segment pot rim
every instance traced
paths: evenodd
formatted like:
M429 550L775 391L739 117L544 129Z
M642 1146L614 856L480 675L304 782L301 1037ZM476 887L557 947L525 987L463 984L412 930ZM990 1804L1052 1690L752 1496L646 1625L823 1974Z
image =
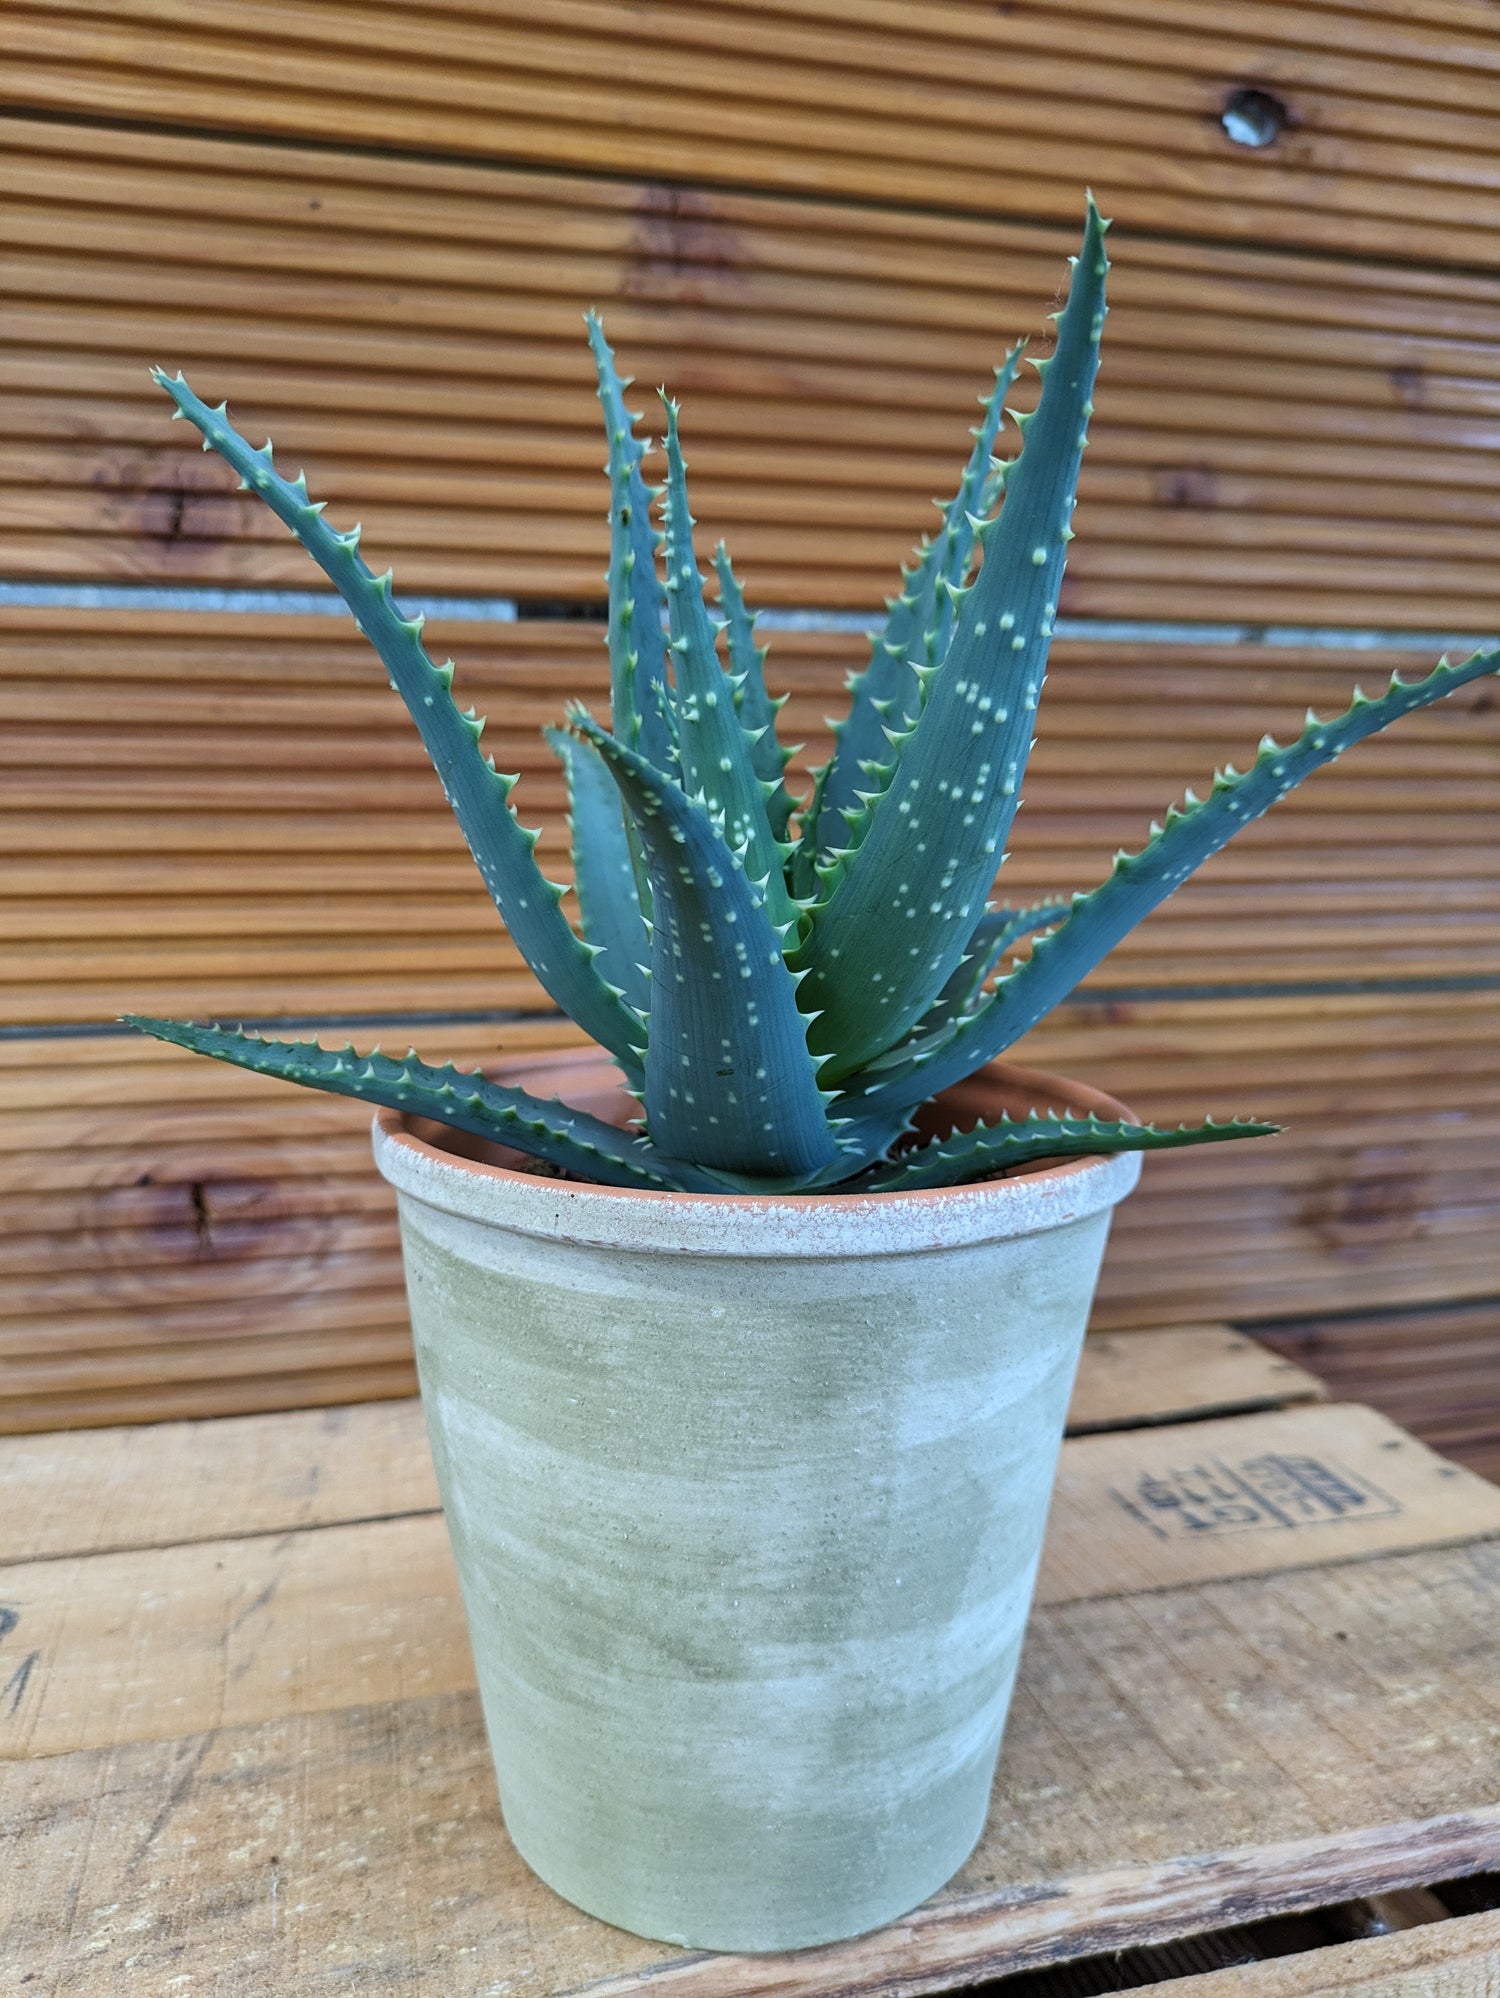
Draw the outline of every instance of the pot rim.
M719 1257L859 1257L963 1246L1039 1233L1089 1218L1125 1198L1140 1177L1139 1152L1072 1158L1020 1169L1012 1176L952 1187L858 1194L752 1195L596 1186L518 1170L448 1151L412 1130L407 1113L383 1108L374 1114L372 1138L377 1169L399 1192L447 1215L537 1237L583 1246ZM976 1075L1111 1119L1131 1119L1131 1112L1104 1092L1043 1070L995 1061ZM602 1087L617 1069L605 1049L576 1048L515 1056L487 1066L488 1072L522 1079L528 1071L568 1072Z

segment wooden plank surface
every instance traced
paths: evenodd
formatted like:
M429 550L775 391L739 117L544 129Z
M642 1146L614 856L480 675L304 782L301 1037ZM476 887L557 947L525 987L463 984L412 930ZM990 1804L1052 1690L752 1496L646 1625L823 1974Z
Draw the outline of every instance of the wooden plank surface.
M1038 1586L1039 1601L1056 1602L1255 1574L1500 1533L1500 1488L1431 1452L1375 1410L1344 1405L1300 1407L1234 1418L1074 1438L1065 1445Z
M261 1416L5 1438L0 1444L0 1561L10 1563L282 1532L437 1510L439 1503L419 1400L408 1399Z
M1498 46L1492 18L1470 8L1461 22L1394 3L1352 10L1260 4L1225 12L1204 0L1162 5L1048 5L1000 13L973 0L924 5L917 19L896 0L719 0L719 5L653 5L647 15L611 0L554 0L543 17L521 5L362 4L309 12L284 0L221 0L212 8L143 0L33 2L9 11L9 86L15 103L68 117L121 119L430 154L437 134L446 153L699 183L747 185L947 211L1071 214L1079 185L1091 180L1129 223L1180 234L1252 238L1474 266L1500 220L1491 169ZM1264 151L1232 145L1218 120L1227 97L1248 79L1283 99L1288 129ZM653 89L670 88L671 116L648 117Z
M497 1810L476 1699L466 1692L307 1714L12 1763L0 1774L7 1813L25 1838L27 1892L13 1900L5 1960L62 1989L81 1977L121 1998L152 1997L185 1972L226 1992L480 1993L503 1981L520 1998L603 1983L621 1998L647 1975L696 1994L935 1989L1025 1965L1149 1941L1224 1922L1492 1867L1500 1857L1500 1810L1492 1803L1498 1714L1489 1657L1500 1575L1492 1545L1042 1609L1034 1620L987 1831L976 1854L944 1895L882 1937L787 1959L701 1959L637 1941L576 1914L533 1880L508 1846Z
M286 1413L272 1423L256 1417L7 1438L0 1448L0 1560L9 1563L295 1530L438 1509L420 1403L414 1399ZM1222 1325L1093 1336L1085 1343L1069 1418L1069 1432L1292 1404L1326 1395L1315 1376Z
M929 495L953 490L977 393L1013 338L1042 330L1075 238L1085 169L1076 167L1062 226L1036 226L1013 194L980 217L475 167L11 117L0 132L0 229L8 270L7 344L0 356L0 571L19 576L318 584L302 552L219 464L197 453L143 372L152 359L178 367L307 473L340 522L360 517L373 558L394 563L399 587L598 601L605 556L601 443L578 315L597 304L631 372L679 391L704 535L726 534L755 601L878 607L929 514ZM1492 631L1500 621L1492 551L1500 494L1492 442L1499 397L1500 283L1470 255L1452 272L1328 257L1152 238L1119 229L1106 357L1063 613Z
M1099 970L1094 1004L1068 1007L1027 1040L1030 1059L1103 1082L1144 1115L1171 1119L1257 1110L1292 1127L1271 1145L1158 1162L1119 1218L1100 1293L1101 1326L1193 1321L1226 1311L1244 1319L1492 1292L1500 1076L1488 993L1140 1001L1134 992L1248 979L1483 977L1500 959L1500 859L1494 846L1497 720L1480 691L1364 749L1250 832ZM402 711L372 674L358 635L331 620L141 615L124 631L106 614L6 611L0 625L16 641L1 672L5 952L0 1016L13 1023L98 1019L126 1007L186 1014L527 1007L539 998L500 931ZM364 1112L129 1040L12 1041L0 1049L0 1292L0 1422L30 1429L340 1402L413 1390L390 1198L369 1169ZM1061 646L1007 893L1035 898L1095 879L1173 794L1274 726L1418 656ZM544 826L544 863L566 872L559 786L538 761L535 728L559 710L564 686L600 699L603 647L597 629L532 625L459 633L467 692L492 714L501 759L524 768L521 809ZM793 690L788 729L815 753L835 681L863 655L859 640L785 635L773 648L773 677ZM394 1028L430 1056L469 1058L571 1038L554 1016L531 1025ZM295 728L263 727L268 695Z
M576 316L597 301L637 374L682 388L704 531L726 531L761 601L874 604L960 453L975 391L1005 334L1034 326L1054 293L1087 176L1119 215L1110 346L1065 612L1493 629L1500 284L1479 248L1494 227L1495 21L1476 0L1219 11L1200 0L1005 9L941 0L917 23L890 0L652 7L568 0L545 22L511 3L323 10L40 0L12 14L0 181L10 316L0 362L0 575L296 582L311 573L152 397L142 359L176 359L310 468L341 521L358 513L406 585L594 602L601 591L600 452ZM56 616L4 624L0 1025L103 1019L119 1006L229 1013L526 1008L536 991L495 927L398 714L332 628L136 625L131 641ZM357 1112L199 1093L186 1065L150 1073L46 1048L24 1093L0 1070L2 1422L27 1428L408 1393L412 1384L388 1206L368 1176ZM1291 1313L1492 1294L1497 1084L1485 993L1448 992L1433 1007L1262 1003L1256 1020L1124 999L1050 1023L1031 1052L1109 1079L1148 1115L1278 1107L1296 1126L1273 1160L1162 1161L1118 1225L1099 1303L1103 1325ZM1263 982L1488 981L1500 973L1493 716L1477 694L1328 774L1128 943L1099 982L1115 992ZM1086 882L1187 784L1310 701L1326 707L1373 661L1059 654L1012 882L1037 893ZM562 869L559 787L536 762L532 732L567 690L599 696L595 635L529 631L462 645L543 830L548 869ZM796 730L818 754L831 690L862 648L834 640L784 645ZM1285 97L1289 130L1261 154L1231 147L1215 119L1227 88L1250 80ZM675 117L639 123L639 48L673 64ZM264 726L267 687L296 728Z
M1224 1324L1135 1331L1127 1335L1095 1333L1086 1340L1068 1417L1070 1435L1179 1422L1190 1416L1226 1416L1326 1398L1328 1390L1317 1375Z
M1341 1396L1374 1400L1413 1433L1500 1483L1500 1306L1493 1300L1420 1306L1408 1310L1346 1314L1277 1324L1269 1334L1278 1352L1315 1368Z
M1379 1935L1267 1962L1234 1966L1172 1981L1172 1998L1322 1998L1469 1998L1491 1998L1500 1974L1500 1912L1486 1912L1387 1935Z
M236 1536L22 1562L0 1568L0 1601L7 1609L4 1656L24 1678L0 1704L0 1756L20 1759L244 1726L285 1716L456 1693L473 1686L472 1665L443 1518L429 1496L427 1510L298 1528L275 1525L277 1471L267 1512L253 1501ZM1052 1607L1500 1537L1500 1489L1434 1456L1372 1411L1336 1406L1303 1408L1154 1430L1077 1438L1065 1443L1036 1600ZM390 1438L411 1461L395 1484L404 1497L421 1496L426 1439L417 1431ZM171 1431L152 1433L135 1462L174 1477Z

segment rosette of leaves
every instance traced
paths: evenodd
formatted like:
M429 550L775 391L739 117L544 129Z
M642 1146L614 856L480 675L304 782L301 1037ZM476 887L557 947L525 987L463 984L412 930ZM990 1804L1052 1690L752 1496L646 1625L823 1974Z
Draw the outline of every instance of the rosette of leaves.
M577 929L512 808L514 784L482 750L483 722L452 699L453 666L428 656L421 627L360 557L360 532L329 527L301 476L290 482L182 379L155 372L177 409L298 538L344 598L414 719L502 921L550 998L615 1058L641 1108L630 1129L453 1066L267 1039L234 1028L135 1018L144 1032L260 1072L435 1118L606 1185L719 1193L905 1190L967 1181L1040 1157L1174 1147L1265 1134L1274 1126L1240 1119L1169 1129L1047 1113L1003 1120L911 1147L917 1108L1012 1045L1077 986L1123 936L1242 828L1342 750L1500 665L1494 649L1316 717L1288 744L1265 738L1248 768L1218 770L1201 798L1190 792L1100 884L1062 904L1016 909L990 902L1020 796L1057 608L1105 318L1105 225L1090 202L1084 237L1033 413L1005 410L1020 350L998 372L956 494L902 578L808 798L793 798L752 619L722 545L712 611L697 562L675 403L665 402L665 487L646 483L641 439L597 317L587 320L608 440L610 727L577 708L550 737L569 782ZM1003 463L994 454L1008 412L1021 448ZM1030 953L995 977L1010 945L1029 933Z

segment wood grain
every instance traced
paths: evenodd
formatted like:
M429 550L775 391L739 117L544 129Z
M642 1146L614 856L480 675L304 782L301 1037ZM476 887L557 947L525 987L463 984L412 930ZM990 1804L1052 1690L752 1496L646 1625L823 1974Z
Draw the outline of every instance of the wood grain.
M1500 1913L1490 1912L1434 1923L1402 1933L1376 1936L1263 1963L1241 1965L1173 1980L1173 1998L1318 1998L1324 1993L1341 1998L1491 1998L1500 1968Z
M604 554L598 436L577 314L599 302L629 366L682 391L703 533L725 532L759 601L874 606L954 471L977 387L1010 335L1042 326L1089 178L1118 217L1109 351L1064 613L1495 630L1500 390L1495 19L1478 0L1380 0L1369 6L1116 0L1011 8L938 0L915 16L895 0L561 0L542 14L513 0L369 0L313 11L279 0L32 0L8 13L0 204L9 312L0 362L0 576L313 583L303 558L165 415L141 364L166 359L281 447L411 588L598 603ZM1097 1313L1106 1328L1339 1311L1493 1295L1500 1087L1488 992L1230 999L1237 986L1493 981L1500 973L1499 722L1482 688L1323 775L1136 933L1026 1052L1109 1081L1146 1115L1263 1110L1293 1126L1274 1146L1156 1163L1116 1228ZM105 1021L120 1009L258 1016L533 1010L538 991L497 927L407 728L350 632L330 620L226 620L0 612L0 1026ZM369 1175L361 1112L83 1043L35 1043L0 1055L0 1425L30 1429L410 1393L412 1379L388 1199ZM1060 647L1008 887L1030 896L1087 885L1187 784L1366 677L1428 657ZM599 633L537 625L452 636L555 875L568 871L560 789L534 737L568 692L603 699ZM1430 1333L1420 1366L1382 1345L1374 1382L1475 1462L1494 1448L1482 1354ZM795 638L772 650L809 760L859 640ZM1231 146L1218 121L1226 92L1249 81L1283 99L1288 127L1264 152ZM436 1053L493 1054L499 1028L422 1031ZM512 1047L560 1035L542 1014L503 1033Z
M0 1568L0 1599L10 1611L5 1650L33 1658L24 1688L0 1712L0 1756L21 1759L253 1724L282 1716L427 1697L471 1688L472 1664L444 1520L429 1498L427 1508L399 1514L378 1498L356 1522L265 1528L252 1507L233 1537L32 1561ZM1500 1489L1436 1458L1370 1410L1331 1405L1065 1442L1036 1600L1049 1607L1500 1537ZM410 1432L391 1437L394 1455L408 1458L396 1490L420 1501L426 1439ZM158 1430L134 1456L174 1480L176 1435ZM275 1499L260 1518L275 1520Z
M1500 1575L1490 1546L1043 1609L1034 1620L986 1837L945 1894L883 1936L792 1959L694 1959L587 1921L543 1889L508 1847L496 1805L476 1699L467 1692L279 1718L166 1741L143 1741L7 1765L5 1809L25 1837L27 1889L10 1912L6 1960L64 1986L83 1977L127 1998L154 1996L185 1963L227 1993L480 1991L505 1978L519 1998L603 1983L621 1998L649 1973L701 1997L838 1990L918 1992L1242 1919L1491 1867L1500 1859L1500 1815L1490 1800L1499 1717L1486 1667Z
M1407 1838L1407 1866L1440 1866L1445 1847L1468 1859L1489 1850L1493 1833L1488 1812L1448 1823L1410 1824L1352 1837L1348 1849L1336 1855L1323 1840L1296 1841L1258 1852L1197 1856L1180 1870L1127 1865L1106 1876L1041 1883L1039 1893L954 1912L929 1903L904 1922L820 1958L722 1958L657 1967L609 1981L600 1988L611 1998L633 1998L658 1979L687 1998L816 1998L834 1978L840 1991L881 1990L910 1995L960 1982L983 1981L1031 1967L1064 1963L1083 1953L1101 1956L1218 1925L1248 1909L1271 1914L1314 1905L1316 1896L1348 1895L1351 1882L1376 1875L1395 1842ZM1486 1939L1470 1935L1468 1977L1456 1987L1463 1993L1476 1972L1484 1979L1475 1998L1488 1998L1493 1958L1478 1953ZM1022 1899L1062 1902L1050 1909L1021 1908ZM1277 1995L1300 1988L1288 1980L1269 1987ZM1429 1987L1409 1982L1404 1990L1426 1993ZM1405 1962L1421 1961L1408 1945Z
M0 668L0 847L7 857L0 902L10 946L0 967L0 1022L106 1019L121 1011L230 1015L504 1007L543 1003L485 897L409 721L350 624L318 618L93 613L0 610L0 633L12 639ZM1094 987L1323 978L1500 976L1500 856L1487 830L1500 804L1500 713L1479 684L1319 775L1132 935L1093 978ZM1355 682L1424 670L1428 655L1073 644L1058 645L1005 893L1026 899L1090 884L1188 786L1250 749L1267 726L1288 733L1308 707L1341 708ZM523 772L517 808L543 831L544 865L568 873L561 779L538 733L571 693L605 704L602 632L594 626L533 624L453 630L463 695L487 713L501 766ZM785 634L772 643L770 677L790 694L785 734L805 743L801 769L827 750L823 715L867 652L862 638Z
M1081 184L1092 180L1129 225L1468 264L1496 220L1492 177L1494 24L1429 22L1392 7L1339 13L1264 5L1225 14L1202 0L1143 12L1139 6L1040 7L1006 15L963 1L923 7L920 23L898 4L763 5L760 0L652 7L648 21L612 0L560 0L541 18L525 6L365 5L314 14L277 0L202 8L162 1L47 5L37 0L11 20L10 79L16 103L68 116L109 117L427 153L440 132L443 151L497 161L854 197L863 202L989 213L1001 195L1014 213L1071 216ZM1218 122L1226 97L1249 76L1284 98L1289 129L1264 152L1231 145ZM649 54L671 73L672 117L651 120Z
M1223 1324L1136 1331L1126 1336L1097 1332L1086 1340L1069 1410L1068 1432L1078 1434L1180 1422L1188 1417L1228 1416L1326 1398L1328 1390L1316 1374Z
M0 1445L0 1560L8 1563L302 1529L437 1509L420 1403L414 1399L289 1413L272 1422L253 1417L7 1439ZM1327 1390L1304 1370L1224 1326L1136 1331L1126 1340L1101 1334L1086 1341L1069 1416L1070 1433L1271 1407L1323 1397ZM153 1478L150 1467L166 1460L171 1477Z
M358 1105L284 1087L139 1040L0 1041L0 1424L21 1431L324 1404L413 1392L391 1198L369 1164L367 1115ZM1066 1006L1026 1042L1031 1060L1109 1086L1142 1115L1167 1120L1253 1110L1288 1124L1277 1140L1149 1160L1142 1188L1117 1215L1094 1316L1099 1330L1373 1310L1495 1294L1493 1235L1500 1222L1500 1103L1490 993L1104 1001ZM552 1019L407 1031L431 1058L469 1060L577 1039ZM1435 1339L1404 1375L1456 1410L1488 1392L1483 1350ZM1386 1387L1375 1377L1355 1389L1380 1401ZM378 1028L353 1029L362 1046L381 1038ZM1463 1448L1485 1448L1477 1423Z
M599 438L578 314L599 304L631 369L681 392L703 533L725 533L758 601L878 607L938 493L952 488L976 394L1009 341L1043 325L1072 244L1083 166L1078 166L1061 228L1019 220L945 214L461 165L20 119L0 132L0 229L9 275L9 339L0 360L0 567L6 574L315 584L305 556L219 465L195 453L142 373L147 358L182 366L260 437L268 427L342 519L352 509L404 588L597 601L604 562ZM1500 499L1492 443L1499 393L1500 285L1467 255L1462 269L1410 268L1301 254L1168 240L1119 232L1109 343L1064 612L1484 631L1499 623L1492 556ZM81 11L52 25L64 39L98 31Z
M1279 1323L1269 1333L1275 1350L1314 1368L1341 1395L1373 1400L1425 1441L1500 1483L1500 1305L1488 1300Z
M1235 1418L1073 1438L1065 1445L1038 1586L1038 1600L1056 1602L1260 1573L1500 1533L1500 1489L1436 1456L1376 1411L1345 1405L1293 1408Z

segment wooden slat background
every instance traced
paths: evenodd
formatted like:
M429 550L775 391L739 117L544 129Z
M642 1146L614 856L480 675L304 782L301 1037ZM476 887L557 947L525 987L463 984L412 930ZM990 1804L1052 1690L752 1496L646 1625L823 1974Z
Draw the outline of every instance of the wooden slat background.
M573 692L602 701L603 454L579 314L597 303L628 370L679 392L704 539L724 533L756 601L778 607L871 608L955 475L979 388L1013 336L1044 333L1089 181L1116 218L1112 315L1064 614L1341 631L1340 643L1060 643L1007 884L1030 895L1088 885L1172 798L1273 731L1431 659L1418 634L1500 629L1500 20L1485 0L1376 0L1361 6L1113 0L997 8L971 0L711 0L702 6L373 0L329 10L241 0L62 0L8 8L0 152L0 584L315 587L317 574L168 413L145 364L179 366L310 479L408 591L508 597L550 619L439 625L557 875L567 873L559 784L535 732ZM0 1428L293 1405L409 1391L411 1374L389 1200L368 1167L363 1114L108 1033L120 1009L289 1017L465 1056L567 1038L499 931L400 709L351 628L332 617L74 606L0 607ZM1153 1117L1258 1110L1289 1122L1282 1140L1156 1161L1117 1225L1098 1320L1119 1329L1227 1316L1264 1325L1478 1463L1499 1447L1496 1220L1500 1161L1500 709L1482 685L1324 772L1145 925L1022 1052L1101 1082ZM771 653L793 736L818 755L857 636L782 633ZM1287 130L1262 152L1231 145L1218 114L1246 86L1282 100Z
M10 296L0 366L0 424L8 443L0 500L0 567L15 575L309 584L307 559L219 463L203 458L144 373L147 360L184 368L210 401L225 395L257 439L271 429L291 470L304 460L339 518L357 508L371 552L413 589L492 591L528 599L601 597L601 443L580 314L598 303L626 368L681 395L699 515L727 537L763 603L877 604L928 513L927 497L952 490L979 388L1008 344L1042 327L1076 238L1077 190L1065 228L892 210L39 123L0 120L0 222ZM1074 615L1271 620L1482 631L1499 625L1500 277L1152 240L1119 226L1104 384L1061 609Z
M628 6L613 0L551 0L542 14L522 0L411 0L311 9L283 0L57 0L7 8L7 98L40 109L369 146L854 198L888 207L1072 218L1081 180L1096 181L1123 218L1142 228L1482 266L1500 223L1494 160L1500 66L1492 11L1480 0L1386 0L1363 6L1218 3L1212 0L1089 0L998 8L983 0L695 0ZM1284 145L1261 154L1233 149L1216 123L1226 93L1249 83L1281 93L1293 118Z
M5 665L0 677L0 903L10 944L0 965L0 1022L101 1021L127 1009L185 1013L367 1013L545 1004L499 926L405 712L351 622L328 617L0 610ZM1500 810L1500 704L1481 682L1331 767L1244 836L1115 952L1089 989L1384 977L1500 978L1500 850L1488 835ZM1007 894L1029 900L1094 885L1120 845L1138 846L1167 805L1227 759L1247 763L1263 730L1296 731L1308 704L1332 712L1361 675L1370 688L1422 669L1427 655L1072 643L1055 646L1040 735L1006 872ZM431 627L463 656L457 692L491 718L486 740L501 767L524 773L515 801L525 822L545 827L544 865L568 874L561 773L538 731L561 718L566 693L608 703L603 630L589 623ZM817 760L830 746L823 716L869 648L859 636L784 634L772 641L768 677L791 696L784 727Z
M292 1090L136 1040L88 1037L65 1043L0 1041L0 1423L11 1429L339 1401L412 1388L391 1200L369 1165L367 1117L357 1105ZM1494 1044L1490 993L1268 1001L1162 1000L1069 1006L1023 1044L1026 1057L1080 1075L1104 1077L1139 1113L1176 1118L1246 1103L1293 1126L1282 1139L1151 1161L1144 1189L1120 1210L1094 1322L1114 1327L1378 1310L1492 1290L1500 1201L1500 1052ZM562 1041L554 1023L495 1028L422 1026L383 1037L446 1059ZM1463 1356L1471 1383L1485 1356L1473 1348Z

